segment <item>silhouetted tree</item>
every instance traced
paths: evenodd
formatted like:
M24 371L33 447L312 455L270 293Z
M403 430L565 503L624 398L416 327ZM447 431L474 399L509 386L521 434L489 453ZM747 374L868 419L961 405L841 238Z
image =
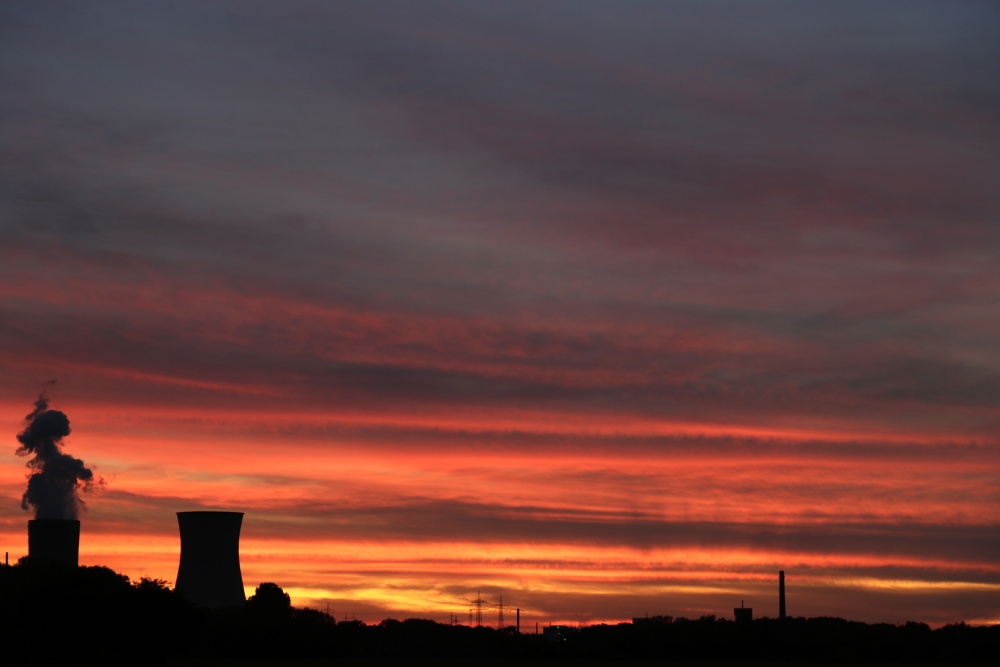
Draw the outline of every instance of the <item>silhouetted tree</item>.
M247 601L247 609L256 616L262 616L271 619L279 619L290 618L292 614L292 608L290 596L286 593L275 583L267 582L258 585L254 593Z
M239 631L242 637L241 644L244 650L249 650L251 654L276 657L292 655L296 651L302 652L296 645L293 624L293 610L290 597L274 582L266 582L258 585L253 595L246 602L246 621L239 623Z

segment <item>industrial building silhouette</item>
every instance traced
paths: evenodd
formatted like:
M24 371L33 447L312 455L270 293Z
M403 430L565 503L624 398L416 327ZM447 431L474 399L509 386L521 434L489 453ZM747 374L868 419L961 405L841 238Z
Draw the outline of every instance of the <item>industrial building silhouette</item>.
M181 544L181 551L175 588L189 600L207 608L218 609L242 605L246 601L239 558L239 539L244 513L217 511L187 511L177 513Z
M785 573L783 570L779 572L779 608L778 619L783 621L786 617L785 577ZM745 607L742 599L740 608L734 608L734 620L738 623L744 624L753 622L753 609Z
M76 567L79 562L80 521L73 519L33 519L28 521L28 556L37 561L65 564Z

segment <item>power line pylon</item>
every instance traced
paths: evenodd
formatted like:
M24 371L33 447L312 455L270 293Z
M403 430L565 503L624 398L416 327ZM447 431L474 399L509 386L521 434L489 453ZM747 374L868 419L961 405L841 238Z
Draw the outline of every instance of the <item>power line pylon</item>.
M475 627L482 627L483 613L484 605L486 605L488 601L483 600L479 591L477 591L477 597L475 600L471 601L474 606L475 614Z

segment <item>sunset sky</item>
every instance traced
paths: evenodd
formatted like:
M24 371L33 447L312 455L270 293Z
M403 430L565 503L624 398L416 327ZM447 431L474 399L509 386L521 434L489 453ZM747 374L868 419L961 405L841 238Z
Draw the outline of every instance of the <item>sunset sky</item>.
M245 512L241 552L246 590L271 580L306 605L371 622L413 616L466 622L475 595L521 609L522 624L615 622L647 614L731 616L742 600L758 616L777 616L777 571L787 572L789 614L881 621L1000 623L1000 4L992 0L694 1L141 1L0 3L0 435L0 539L12 562L26 553L25 464L15 439L45 382L52 407L67 413L73 429L64 449L93 467L106 485L83 499L81 563L174 582L179 549L175 512L210 508Z

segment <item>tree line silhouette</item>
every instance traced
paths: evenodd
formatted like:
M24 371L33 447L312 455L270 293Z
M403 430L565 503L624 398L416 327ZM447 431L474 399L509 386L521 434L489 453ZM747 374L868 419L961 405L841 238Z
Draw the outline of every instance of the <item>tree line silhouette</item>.
M0 566L0 642L4 665L31 665L92 658L95 664L212 664L216 661L305 658L348 664L425 660L438 664L495 664L528 660L561 662L688 661L710 660L732 662L748 660L829 663L989 663L1000 646L1000 626L974 627L960 623L933 630L924 623L868 624L836 618L759 619L743 624L710 616L694 619L661 617L649 622L598 625L538 635L483 627L454 626L421 619L385 620L373 625L354 620L339 622L319 610L293 607L288 595L275 583L262 583L243 607L214 611L196 607L160 580L142 577L137 583L106 567L76 567L31 561L27 556L12 566Z

